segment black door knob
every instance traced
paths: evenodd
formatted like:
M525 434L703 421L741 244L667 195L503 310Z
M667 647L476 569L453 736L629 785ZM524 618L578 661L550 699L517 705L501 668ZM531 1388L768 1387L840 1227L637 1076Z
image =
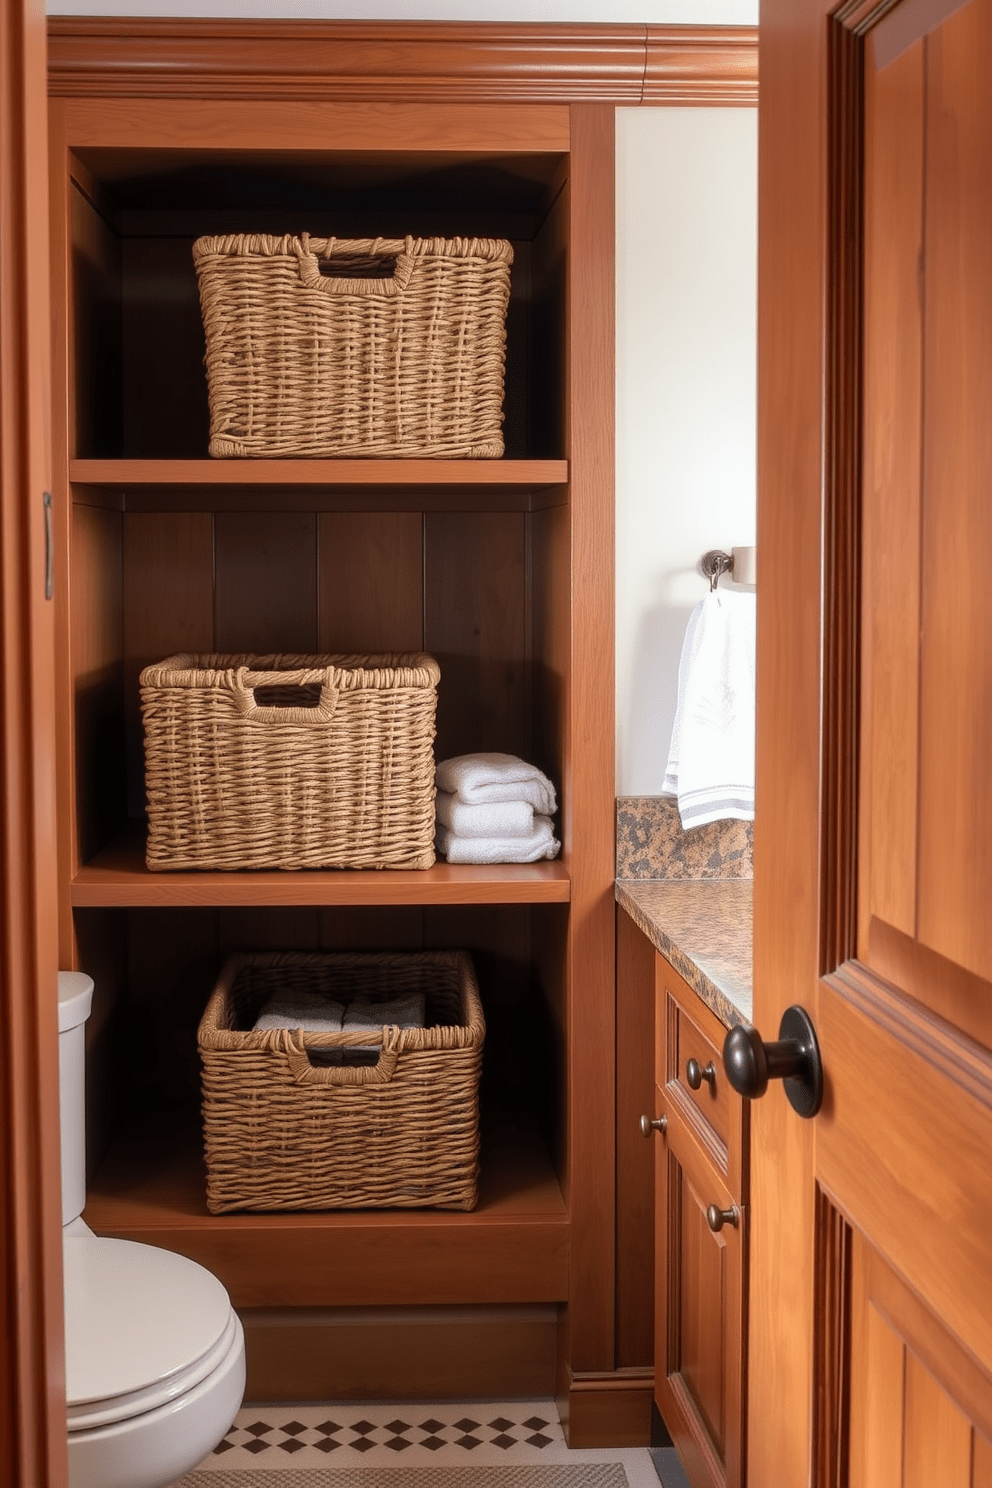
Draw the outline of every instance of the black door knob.
M778 1041L765 1043L755 1029L738 1026L730 1030L724 1042L723 1057L726 1074L733 1088L748 1099L757 1099L765 1093L770 1079L783 1078L786 1095L797 1114L808 1119L816 1115L822 1103L823 1087L822 1064L814 1028L808 1014L798 1005L785 1010L781 1021Z

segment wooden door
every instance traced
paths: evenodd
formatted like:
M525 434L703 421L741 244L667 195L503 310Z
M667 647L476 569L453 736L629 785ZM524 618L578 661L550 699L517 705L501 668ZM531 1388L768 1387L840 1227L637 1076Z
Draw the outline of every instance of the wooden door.
M992 512L992 0L849 0L831 12L826 0L762 0L760 52L759 527L763 575L759 612L755 963L755 1025L774 1040L784 1007L801 1002L812 1014L822 1050L826 1097L816 1120L800 1120L776 1085L753 1106L749 1398L749 1483L978 1486L992 1481L992 634L985 597Z
M53 602L46 597L46 489L50 489L49 362L45 18L42 0L3 0L0 9L0 617L0 853L0 1243L6 1280L0 1294L0 1483L58 1488L67 1475L62 1352L61 1228L58 1163L41 1163L39 1154L59 1151L56 985Z

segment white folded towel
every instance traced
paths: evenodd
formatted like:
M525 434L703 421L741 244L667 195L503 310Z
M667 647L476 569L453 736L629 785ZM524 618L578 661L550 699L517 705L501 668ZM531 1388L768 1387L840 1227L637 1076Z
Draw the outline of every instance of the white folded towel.
M682 828L691 828L722 819L754 819L755 695L755 594L715 589L697 604L689 619L680 660L677 707L662 794L677 796Z
M435 800L437 822L459 837L466 838L523 837L532 834L534 827L534 807L527 801L503 801L477 805L466 804L454 793L438 791Z
M424 993L411 993L390 1000L377 1002L365 999L357 999L349 1003L345 1011L343 1026L345 1031L380 1031L384 1025L394 1025L403 1028L424 1028L426 1016L426 999ZM352 1048L348 1054L358 1054L379 1053L380 1044L363 1044Z
M341 1032L344 1005L321 994L301 991L287 994L276 994L264 1004L253 1026L257 1030L280 1029L298 1029L308 1032Z
M544 815L535 815L533 831L527 837L471 838L458 836L442 826L438 827L436 843L438 851L452 864L468 864L525 863L554 858L560 850L560 843L554 838L552 821Z
M424 1028L426 1013L426 999L424 993L410 993L387 1001L377 1001L361 998L349 1002L344 1012L343 1027L345 1031L368 1030L379 1030L384 1026L397 1026L403 1028Z
M465 804L480 805L501 802L527 802L539 813L550 817L557 809L555 790L551 781L538 769L515 756L501 753L478 753L456 757L439 763L436 768L436 784L441 791L453 793Z

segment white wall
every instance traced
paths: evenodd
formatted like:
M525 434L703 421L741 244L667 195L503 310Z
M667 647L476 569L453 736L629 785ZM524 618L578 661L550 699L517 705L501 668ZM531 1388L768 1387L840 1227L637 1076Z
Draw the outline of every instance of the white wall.
M656 795L661 789L675 708L678 663L687 617L706 586L697 569L703 551L754 543L756 110L632 108L618 110L617 169L617 521L616 570L617 794ZM756 25L759 0L426 0L80 0L48 0L51 14L178 15L369 19L525 20Z
M616 564L617 795L660 794L675 710L679 658L688 615L708 587L698 568L703 552L755 543L756 167L757 121L755 108L633 108L618 110L617 170L617 509Z

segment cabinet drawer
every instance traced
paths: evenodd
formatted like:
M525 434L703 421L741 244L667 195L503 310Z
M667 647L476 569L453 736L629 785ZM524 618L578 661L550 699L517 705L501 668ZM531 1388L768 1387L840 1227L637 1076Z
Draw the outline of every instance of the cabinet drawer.
M699 1026L699 1020L690 1015L670 994L672 1024L670 1040L671 1057L667 1071L667 1083L676 1082L702 1122L706 1124L726 1148L729 1137L729 1107L731 1099L737 1099L726 1078L722 1060L722 1052Z
M656 1076L667 1113L700 1145L738 1203L747 1203L747 1145L748 1105L731 1087L724 1071L722 1049L726 1028L660 953L656 959Z

